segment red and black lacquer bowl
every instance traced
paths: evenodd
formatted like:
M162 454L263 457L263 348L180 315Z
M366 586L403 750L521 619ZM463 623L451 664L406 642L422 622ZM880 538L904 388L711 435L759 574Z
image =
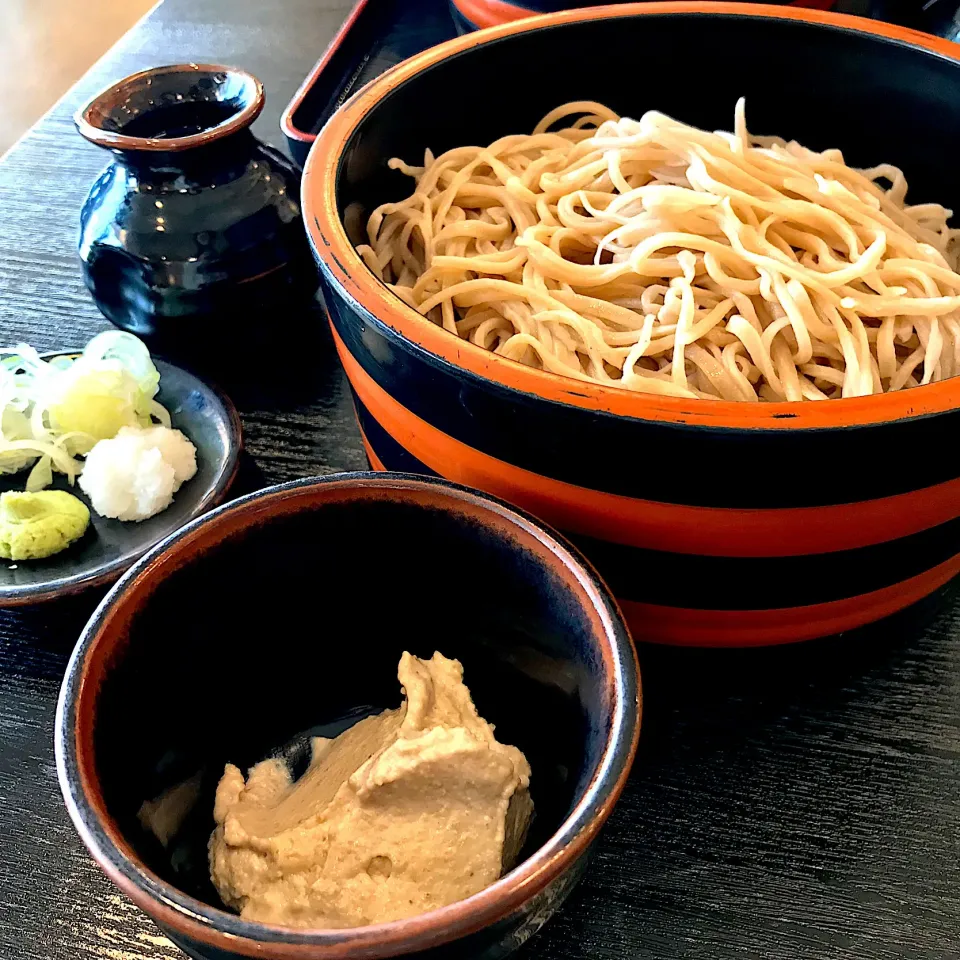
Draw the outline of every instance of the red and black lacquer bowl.
M958 31L955 4L930 3L923 0L784 0L790 6L820 10L829 10L891 22L929 33L956 39ZM459 32L469 32L536 15L596 5L612 5L618 0L603 0L599 3L581 2L577 0L449 0L450 13ZM698 8L698 0L687 0L693 10Z
M303 184L304 210L340 355L349 377L372 465L435 474L487 490L529 510L568 534L585 551L616 594L636 639L685 645L761 645L832 635L881 618L937 590L960 570L960 461L953 440L960 429L960 378L877 397L787 404L692 401L652 397L539 372L455 338L398 300L364 265L355 249L370 209L410 194L410 179L386 166L394 155L415 162L427 145L435 152L529 130L548 109L569 100L596 99L629 116L654 108L707 129L730 129L736 98L745 95L752 130L783 135L817 148L839 146L853 166L889 161L905 169L913 201L934 200L960 209L960 182L954 160L960 150L960 46L883 23L798 8L680 1L562 12L465 35L404 62L349 100L324 128L308 159Z
M613 6L618 0L609 0L599 3L585 3L574 0L449 0L450 12L459 31L466 32L498 25L532 16L591 6ZM789 5L807 8L826 10L833 8L835 0L788 0ZM693 9L697 9L697 0L689 0Z
M640 720L639 675L630 637L609 591L577 553L533 519L492 498L430 478L390 474L347 474L270 488L230 503L181 529L144 558L114 587L89 622L69 663L58 706L55 735L58 773L70 816L89 850L111 879L187 953L203 960L250 957L272 960L375 959L400 955L463 960L503 957L538 929L558 908L584 869L589 849L624 785L636 746ZM245 921L224 909L209 881L206 845L212 829L213 791L227 761L245 768L280 749L296 768L297 746L354 716L399 704L397 664L404 649L423 657L436 651L460 659L480 713L496 725L498 739L521 747L531 764L535 820L519 865L493 885L466 900L410 919L349 930L297 931ZM165 847L138 822L139 807L180 783L189 798Z

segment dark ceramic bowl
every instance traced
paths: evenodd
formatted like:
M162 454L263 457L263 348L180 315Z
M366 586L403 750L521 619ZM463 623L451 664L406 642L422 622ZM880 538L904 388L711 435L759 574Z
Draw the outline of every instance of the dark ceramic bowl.
M73 654L61 691L56 724L57 769L69 812L85 844L110 878L191 956L211 960L239 957L277 958L502 957L523 942L558 908L582 872L588 850L622 789L634 754L639 727L640 694L636 660L627 630L605 586L575 552L532 519L493 499L444 482L401 475L349 474L276 486L233 502L179 531L132 568L97 609ZM295 931L242 920L222 907L207 876L206 842L212 828L213 790L227 760L245 766L363 708L397 705L396 664L405 648L423 657L439 651L460 659L480 713L496 725L499 739L520 747L530 760L537 817L520 866L468 900L403 921L347 930ZM177 835L165 850L138 825L140 803L200 772L200 798Z
M348 101L323 129L308 159L303 180L304 210L341 359L347 371L373 465L430 473L483 489L526 508L571 536L610 584L637 639L695 645L771 644L834 634L885 616L931 593L960 571L960 459L948 439L960 431L960 378L880 396L815 403L744 403L653 397L531 369L452 336L400 301L366 268L354 247L373 207L409 195L410 179L387 167L391 156L408 160L529 130L550 109L566 101L596 99L632 117L654 108L709 130L731 128L735 100L745 94L752 130L787 136L815 148L840 147L854 167L889 161L906 171L912 202L935 201L960 210L960 182L952 159L960 147L960 46L884 23L796 8L680 1L563 12L498 26L450 41L403 62Z

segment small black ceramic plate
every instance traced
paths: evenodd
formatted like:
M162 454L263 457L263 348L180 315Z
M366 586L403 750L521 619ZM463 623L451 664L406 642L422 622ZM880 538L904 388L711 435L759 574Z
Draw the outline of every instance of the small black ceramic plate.
M236 410L228 398L191 374L167 362L155 361L161 376L158 400L170 413L173 426L183 432L197 448L197 474L180 488L169 508L142 522L126 522L100 517L91 507L91 522L85 536L62 552L44 560L14 562L0 558L0 607L32 603L74 593L114 580L156 543L223 500L236 474L242 443L241 426ZM23 489L29 470L0 477L0 491ZM77 485L70 487L61 473L56 475L51 489L62 489L74 494L89 506L89 501Z

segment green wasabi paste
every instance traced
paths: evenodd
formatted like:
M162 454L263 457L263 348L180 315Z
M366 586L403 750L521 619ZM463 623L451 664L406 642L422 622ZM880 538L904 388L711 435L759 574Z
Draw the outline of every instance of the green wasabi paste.
M44 490L37 492L6 492L0 495L0 558L16 561L45 558L60 552L82 536L89 525L90 515L88 508L77 497L62 491Z

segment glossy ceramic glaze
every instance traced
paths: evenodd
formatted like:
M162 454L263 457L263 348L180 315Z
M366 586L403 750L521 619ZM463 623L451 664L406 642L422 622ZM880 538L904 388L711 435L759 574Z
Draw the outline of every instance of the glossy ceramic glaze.
M91 508L90 526L83 537L63 552L43 560L12 563L0 560L0 608L53 599L112 582L157 542L224 500L236 475L242 446L241 422L232 403L224 394L177 366L155 359L161 378L157 400L169 410L173 427L182 430L197 449L197 474L180 488L169 508L142 522L124 522L102 517ZM0 476L0 490L22 490L28 473ZM61 474L55 474L53 488L69 491L89 505L88 499L78 486L70 487Z
M276 310L314 284L307 268L308 255L300 211L298 169L278 151L258 140L248 128L263 107L264 95L260 82L245 72L221 66L190 64L153 69L124 79L96 97L75 116L78 130L86 139L113 152L111 162L92 187L82 210L79 250L87 285L102 312L116 325L155 342L164 341L175 347L223 344L275 320Z
M745 93L752 130L785 135L815 147L841 146L854 166L889 160L905 169L913 197L960 206L960 184L948 159L960 146L960 47L886 24L814 11L744 4L667 2L551 14L459 38L402 63L349 101L323 130L307 162L303 190L305 213L341 358L349 377L373 465L432 473L485 489L524 507L571 535L613 587L638 639L702 646L768 644L828 635L883 617L933 591L960 571L960 462L944 439L960 429L960 379L870 398L789 404L710 402L652 397L532 370L451 336L394 297L364 266L354 247L374 206L409 194L410 180L386 166L391 156L409 159L531 128L542 114L566 100L595 99L634 117L653 107L708 129L729 128L735 99ZM578 63L576 71L531 71L518 98L512 64ZM634 51L642 44L648 72L671 82L636 88ZM896 117L897 135L874 121L881 95L885 116ZM730 52L722 72L715 69L718 48ZM830 91L830 110L810 90ZM676 51L683 49L684 69L675 70ZM790 70L782 70L783 51L790 51Z
M438 481L401 475L347 474L271 488L230 503L179 532L146 557L115 586L87 626L67 670L58 707L56 741L59 776L70 814L86 845L110 877L193 957L372 958L407 955L464 959L501 957L522 943L559 907L584 867L585 855L623 786L635 749L641 707L636 659L626 628L607 589L580 557L534 520L491 498ZM460 659L480 714L496 725L498 737L523 749L533 768L531 791L538 813L520 865L494 885L465 901L404 921L340 931L291 931L244 921L223 909L209 881L205 845L212 829L213 789L228 760L244 768L299 737L361 711L398 705L397 664L404 649L428 657L436 650ZM141 828L135 816L141 803L200 771L201 798L166 851Z

